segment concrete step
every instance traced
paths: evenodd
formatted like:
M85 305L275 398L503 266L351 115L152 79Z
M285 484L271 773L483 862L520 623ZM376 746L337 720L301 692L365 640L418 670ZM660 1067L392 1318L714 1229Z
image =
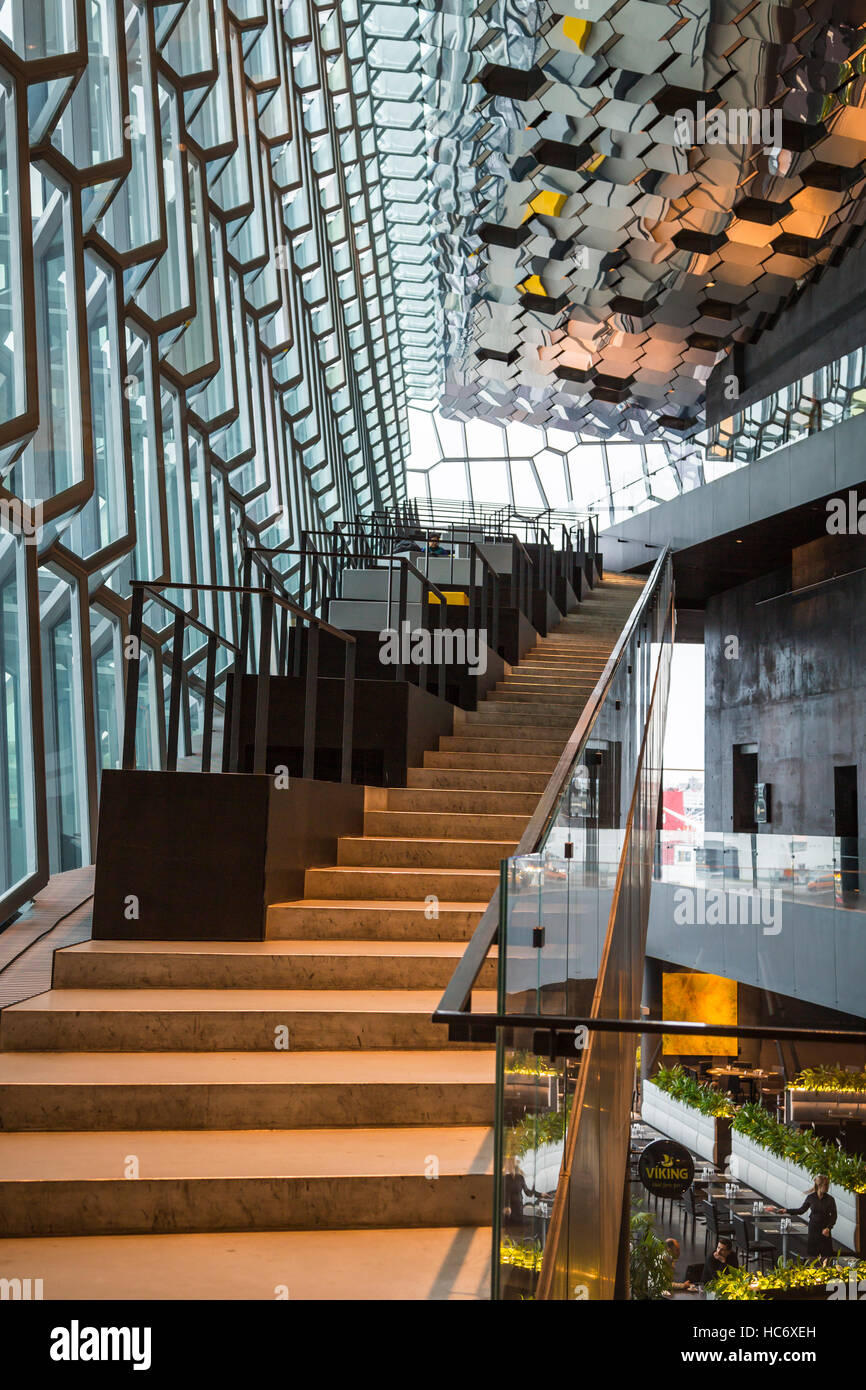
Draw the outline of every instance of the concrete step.
M501 733L493 726L489 730L473 725L473 732L458 736L443 736L440 740L440 752L471 753L505 758L501 766L509 765L509 755L522 756L524 751L531 748L536 755L548 755L557 758L571 733L572 727L551 733L550 737L531 737L531 730L522 730L520 726L516 726L516 731L509 730L507 734ZM490 766L496 766L496 762L491 762Z
M605 662L599 666L582 666L574 668L560 668L550 667L529 673L518 667L510 674L502 678L494 688L499 689L514 686L527 686L540 689L549 688L553 690L559 689L571 682L587 682L596 680L604 667Z
M477 807L470 810L438 810L432 809L374 811L366 813L364 825L365 834L376 837L393 837L459 839L519 840L528 818L528 814L502 814L484 811Z
M270 905L267 917L267 935L269 939L312 940L317 942L351 939L363 941L406 941L412 943L442 941L459 943L468 941L478 923L483 909L478 903L441 902L431 905L424 902L373 900L362 902L310 898Z
M120 990L52 990L4 1009L0 1017L0 1047L6 1051L273 1051L282 1046L299 1051L443 1047L444 1028L430 1021L442 991L417 990ZM492 1011L496 994L485 995Z
M466 719L454 727L459 731L506 727L510 730L514 727L524 729L527 737L552 736L552 732L566 727L572 723L567 709L560 706L553 707L541 702L534 702L530 705L516 701L504 701L480 705L477 710L466 712Z
M573 698L584 691L593 689L597 682L598 676L582 676L537 681L529 677L522 679L511 677L498 684L496 688L488 693L488 700L501 692L520 692L540 699L548 696L565 699Z
M498 881L498 869L484 868L441 868L403 867L399 868L337 866L328 868L307 869L305 876L305 894L315 898L382 899L423 900L431 896L446 902L489 902Z
M407 778L409 790L431 789L436 790L507 792L519 789L537 799L543 791L549 779L547 772L531 772L511 770L483 770L470 766L440 766L409 769ZM455 758L461 755L444 755Z
M281 1051L157 1052L0 1052L0 1109L4 1131L124 1130L290 1128L402 1124L487 1124L494 1109L495 1059L492 1051L454 1049L449 1043L448 1050Z
M494 708L519 706L533 713L561 709L568 711L581 708L585 700L580 691L575 688L564 690L540 690L536 687L528 685L519 685L515 683L488 692L486 709L492 704Z
M308 940L269 940L254 942L149 942L89 941L57 951L54 958L53 987L77 989L291 989L445 988L464 951L463 942L386 942L335 940L325 944ZM495 970L491 964L487 986L495 987Z
M525 659L550 656L555 657L589 657L598 655L610 650L620 635L621 627L619 622L603 628L599 625L594 625L559 642L540 642L529 652L525 654Z
M390 811L441 814L463 814L504 816L508 819L531 816L539 798L530 791L509 791L506 785L499 789L483 790L439 788L389 788L388 793L388 806Z
M547 717L553 722L535 724L533 713L528 715L523 706L516 706L510 710L506 707L490 706L488 717L464 721L456 725L454 734L440 736L440 749L445 746L445 740L486 739L502 737L512 740L522 740L534 746L540 742L552 742L567 734L573 726L570 715L559 710Z
M497 688L503 688L510 685L530 685L540 689L547 687L555 689L572 682L583 683L596 681L603 670L606 662L595 665L580 665L568 667L547 666L530 672L518 667L510 674L497 683Z
M520 675L527 678L542 678L594 673L599 667L597 662L580 661L572 658L557 659L550 657L528 659L515 668ZM603 670L607 662L606 655L599 668Z
M364 836L341 836L338 841L338 865L393 868L438 868L473 869L497 868L502 859L512 855L520 835L510 840L392 838Z
M490 697L498 691L519 691L535 695L539 698L549 695L571 698L576 694L590 693L597 683L599 677L593 674L588 676L580 675L559 678L555 677L536 680L530 677L520 679L513 677L501 683L493 690L488 693Z
M0 1134L0 1234L1 1238L229 1231L304 1230L451 1225L470 1227L489 1220L493 1199L493 1134L489 1127L429 1127L281 1130L142 1131Z
M541 738L549 737L550 732L574 725L575 710L582 709L584 702L580 697L566 704L552 705L534 695L530 702L520 701L504 695L502 700L492 705L482 705L476 710L469 710L476 717L456 727L461 731L488 728L504 728L511 738L513 728L524 728L530 738L541 733Z
M415 775L430 770L462 770L467 774L474 772L494 774L545 774L543 790L556 766L561 749L557 748L555 752L540 754L534 744L532 753L517 753L504 751L496 754L481 746L483 740L467 741L467 747L459 750L435 751L425 752L423 769L409 769L408 781L410 786L420 785L414 779ZM483 785L496 785L485 780ZM509 779L509 785L518 786Z
M374 1230L245 1232L133 1236L99 1236L11 1239L0 1242L0 1278L20 1279L22 1270L36 1270L43 1279L46 1299L80 1302L84 1300L195 1300L221 1301L289 1299L317 1303L343 1300L408 1301L488 1300L491 1233L489 1226Z

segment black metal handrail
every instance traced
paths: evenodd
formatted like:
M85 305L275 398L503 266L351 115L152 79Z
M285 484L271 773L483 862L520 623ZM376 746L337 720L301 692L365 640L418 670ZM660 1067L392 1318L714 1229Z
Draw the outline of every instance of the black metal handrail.
M525 546L515 534L502 538L512 544L511 590L511 606L520 610L531 622L531 597L530 570L536 569L533 560Z
M490 613L491 628L489 645L492 651L497 652L499 640L500 574L484 554L480 546L476 541L469 544L471 585L470 594L470 624L481 630ZM478 585L475 576L476 560L482 564L482 583Z
M186 629L191 628L205 637L206 641L201 771L210 773L214 714L216 703L216 666L220 646L236 659L240 650L236 644L165 597L163 590L187 587L166 582L152 584L135 580L131 582L132 598L128 635L132 639L126 669L124 732L121 767L125 770L135 770L138 705L142 643L145 626L143 619L145 594L149 593L160 607L173 615L168 737L166 747L166 770L176 770L181 714L184 714L187 745L191 742L187 704L182 704L183 688L191 682L193 668L201 662L200 651L185 659L184 650Z
M432 593L438 601L434 631L443 628L447 601L445 594L403 554L379 557L373 560L372 567L388 574L387 627L392 628L392 561L401 564L401 577L398 584L397 632L401 632L401 626L406 620L408 601L407 571L413 573L422 583L422 604ZM419 671L419 683L423 689L430 690L432 665L438 666L436 681L437 694L444 699L446 686L446 668L444 643L439 642L440 659L438 663L423 663ZM316 550L316 556L321 559L334 558L344 561L370 560L366 552L352 552L342 546L335 550ZM302 554L299 550L286 547L266 548L254 548L250 553L258 556L279 554L292 555ZM395 666L395 680L405 679L405 664L401 659ZM295 675L299 672L299 645L295 646ZM327 627L323 619L315 619ZM402 654L402 642L398 648ZM433 652L437 645L434 639ZM387 567L382 561L389 561Z
M398 611L397 632L402 633L408 605L408 574L414 575L422 583L422 614L429 605L431 594L437 599L435 630L441 630L445 624L446 596L405 554L392 554L387 557L387 628L392 629L392 592L393 565L396 560L400 567L398 586ZM444 642L439 642L440 657L437 675L437 695L444 700L446 687L445 675L446 671ZM400 660L396 668L397 681L404 679L404 664L402 660L402 637L398 644ZM429 688L429 665L425 669L424 690ZM434 637L432 652L435 657L436 645Z
M660 583L671 549L668 545L660 554L637 602L591 694L512 856L516 858L534 853L542 842L566 784L576 755L591 733L616 675L621 659L633 634L645 618ZM504 896L503 881L508 861L501 861L500 880L433 1015L433 1021L447 1024L451 1040L495 1041L496 1027L515 1021L498 1014L471 1014L471 997L478 975L499 935L500 898ZM532 1023L524 1026L546 1026L545 1020L533 1017Z
M171 581L132 581L130 632L133 641L127 671L123 755L123 770L135 770L136 742L144 598L146 594L174 614L165 770L176 771L183 690L187 677L183 652L187 626L203 633L208 638L203 719L201 771L211 772L217 646L221 645L233 654L230 738L224 739L222 772L241 771L240 740L243 678L250 673L257 676L253 765L253 773L265 773L271 674L289 674L283 669L288 653L288 617L309 625L305 686L302 777L314 776L319 634L324 630L346 644L341 751L341 781L350 782L354 714L356 638L304 609L287 595L274 592L273 582L282 578L269 572L263 586L202 584ZM241 600L241 633L239 643L231 642L164 597L165 590L229 594ZM259 598L261 610L257 672L247 671L252 639L252 599ZM277 648L277 673L271 673L276 614L280 612L282 629ZM251 574L252 551L245 560L245 575Z

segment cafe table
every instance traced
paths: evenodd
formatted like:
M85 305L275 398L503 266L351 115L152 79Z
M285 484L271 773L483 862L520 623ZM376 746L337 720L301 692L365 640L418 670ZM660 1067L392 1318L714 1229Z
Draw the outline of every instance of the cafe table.
M781 1254L784 1261L788 1259L789 1238L790 1234L805 1234L807 1228L804 1223L784 1214L769 1213L765 1211L753 1217L755 1240L759 1240L764 1235L781 1237ZM787 1229L782 1229L782 1223L787 1220Z
M726 1078L739 1080L748 1084L750 1098L754 1099L755 1082L765 1079L770 1074L766 1071L761 1069L752 1069L728 1066L712 1068L708 1071L708 1075L716 1079L722 1080Z

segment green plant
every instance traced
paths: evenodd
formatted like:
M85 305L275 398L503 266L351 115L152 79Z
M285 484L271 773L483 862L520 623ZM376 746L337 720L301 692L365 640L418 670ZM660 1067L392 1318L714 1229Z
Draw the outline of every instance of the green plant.
M509 1058L505 1066L505 1072L510 1075L523 1075L545 1077L551 1077L558 1076L558 1070L542 1058L526 1050L516 1050Z
M705 1115L715 1117L732 1117L736 1110L731 1100L706 1083L700 1083L687 1073L679 1063L670 1068L662 1067L651 1079L652 1083L678 1101L698 1110Z
M828 1144L819 1139L812 1129L794 1131L778 1121L756 1101L742 1105L736 1112L732 1128L778 1157L801 1166L813 1176L826 1173L831 1182L849 1192L866 1193L866 1157L846 1153L833 1144Z
M793 1082L789 1084L788 1089L818 1092L866 1092L866 1070L855 1072L848 1071L839 1064L834 1065L821 1065L801 1070Z
M631 1296L632 1300L643 1301L660 1298L671 1289L673 1281L673 1265L663 1241L656 1235L652 1214L636 1209L630 1217L630 1247L629 1264Z
M565 1137L571 1105L571 1096L562 1111L537 1112L527 1113L520 1122L510 1128L505 1151L517 1158L546 1144L561 1142Z
M500 1263L514 1267L527 1269L537 1273L541 1268L543 1253L541 1247L537 1243L530 1246L516 1244L510 1237L504 1236L500 1245Z
M851 1278L858 1280L866 1279L866 1261L860 1261L853 1265L822 1265L816 1261L805 1263L780 1261L773 1267L762 1275L745 1268L726 1268L706 1287L714 1292L718 1299L745 1301L759 1301L768 1299L772 1291L816 1287L838 1281L847 1287Z

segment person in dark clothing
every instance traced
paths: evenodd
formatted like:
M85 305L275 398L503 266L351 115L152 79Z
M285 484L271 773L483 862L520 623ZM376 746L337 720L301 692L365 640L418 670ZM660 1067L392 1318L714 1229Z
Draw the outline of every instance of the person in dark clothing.
M805 1197L800 1207L787 1209L769 1208L776 1211L783 1210L790 1215L800 1215L808 1211L807 1258L819 1257L825 1260L833 1256L832 1229L837 1219L837 1207L834 1199L829 1193L829 1178L825 1175L820 1175L815 1178L813 1188Z
M674 1237L669 1237L664 1240L668 1261L671 1267L672 1279L671 1292L692 1291L695 1287L690 1280L677 1281L676 1276L677 1266L680 1260L681 1248L678 1240Z
M738 1268L738 1262L733 1253L731 1245L724 1239L719 1239L715 1249L708 1257L705 1262L700 1282L705 1286L726 1268Z
M521 1230L529 1224L524 1213L524 1198L536 1196L534 1189L528 1187L524 1175L514 1158L510 1157L506 1160L502 1180L503 1215L506 1228Z
M448 556L451 552L441 545L441 534L437 532L431 532L428 537L427 550L426 552L428 556L439 557Z

